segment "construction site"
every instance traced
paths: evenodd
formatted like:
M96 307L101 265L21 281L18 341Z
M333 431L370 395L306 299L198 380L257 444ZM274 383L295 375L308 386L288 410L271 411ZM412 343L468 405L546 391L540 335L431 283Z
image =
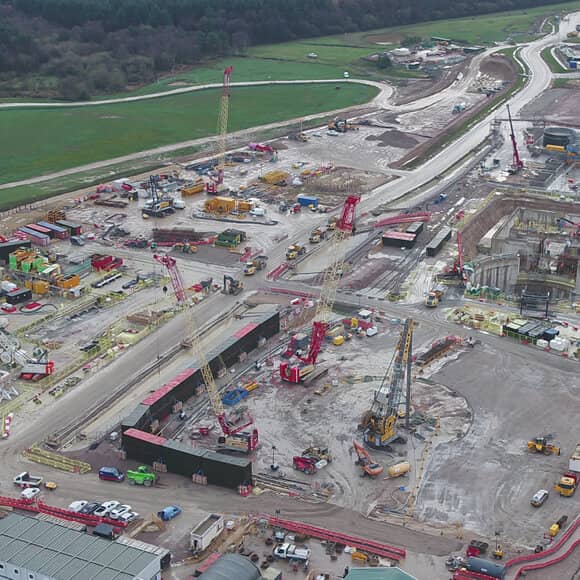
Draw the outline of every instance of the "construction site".
M74 529L108 530L111 542L155 555L166 578L365 578L358 572L385 570L385 579L573 578L578 566L580 449L577 419L580 351L580 205L577 192L580 122L557 111L552 88L517 111L501 103L482 126L485 139L452 166L433 155L450 133L481 113L490 98L501 98L515 81L514 64L502 55L481 52L439 93L403 103L383 92L367 109L234 149L229 144L227 130L233 68L224 71L214 155L166 165L155 172L120 179L52 200L50 204L2 215L0 337L0 449L4 470L0 517L9 509L36 521L66 520ZM18 554L17 543L28 539L1 531L0 576L5 562L46 578L62 578Z

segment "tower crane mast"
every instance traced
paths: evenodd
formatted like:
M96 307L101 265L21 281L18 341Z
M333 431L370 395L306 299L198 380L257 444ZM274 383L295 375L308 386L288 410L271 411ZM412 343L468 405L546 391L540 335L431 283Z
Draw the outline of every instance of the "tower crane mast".
M334 260L325 272L313 324L309 350L305 357L297 357L304 364L303 371L307 368L311 373L314 368L327 331L336 297L337 290L344 266L346 254L344 243L352 234L354 225L355 209L360 200L360 196L350 194L345 201L340 218L336 225L333 249ZM297 365L292 366L288 361L280 364L280 377L289 382L298 383L307 373L301 371L301 367Z
M223 184L227 135L228 120L229 114L230 86L230 81L233 70L233 66L229 66L224 71L218 121L218 129L217 133L218 137L218 161L216 174L212 176L207 184L206 189L207 193L213 194L217 194L221 185Z
M515 173L519 172L523 167L523 162L520 157L517 145L517 143L514 131L513 123L510 110L509 105L507 105L508 118L510 127L510 137L513 151L512 172Z
M224 436L220 442L224 443L226 447L240 451L250 452L256 449L259 437L258 430L254 427L251 433L245 433L244 430L253 425L254 421L252 417L247 414L239 424L235 425L228 420L211 368L197 331L200 328L190 307L188 313L189 317L188 334L182 344L186 347L191 348L194 356L200 366L200 369L212 409L217 419ZM168 270L172 286L178 304L187 305L187 300L184 284L175 259L167 255L154 255L154 259Z
M396 427L406 377L407 385L407 418L408 414L410 378L410 370L412 359L413 319L406 319L392 359L380 387L375 393L371 409L364 414L361 424L364 430L364 441L368 446L379 449L385 448L399 437Z

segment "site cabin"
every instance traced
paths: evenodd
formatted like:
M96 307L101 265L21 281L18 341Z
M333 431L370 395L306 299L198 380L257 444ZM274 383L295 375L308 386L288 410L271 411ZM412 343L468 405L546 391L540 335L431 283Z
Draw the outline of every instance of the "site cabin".
M198 554L205 551L211 544L224 530L224 517L218 514L209 514L203 521L198 524L190 534L190 548L193 554Z

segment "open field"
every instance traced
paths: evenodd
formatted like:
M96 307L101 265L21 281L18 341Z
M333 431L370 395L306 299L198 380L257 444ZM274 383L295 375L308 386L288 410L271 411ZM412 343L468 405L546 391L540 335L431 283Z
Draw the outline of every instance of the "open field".
M382 42L397 43L407 36L419 36L425 39L435 36L449 38L455 41L464 41L470 43L482 43L489 44L506 40L510 37L517 42L526 42L539 36L533 32L535 22L543 17L563 11L570 12L580 7L580 2L563 3L516 11L494 13L486 15L480 15L469 18L451 19L417 24L366 33L363 37L367 42Z
M0 132L13 138L4 141L0 147L3 160L3 170L0 176L0 182L4 183L47 172L123 155L136 151L215 134L218 108L218 90L210 90L197 93L179 95L153 100L85 108L69 108L61 110L12 110L3 112L0 118ZM377 92L373 87L349 84L337 90L334 85L309 86L305 85L237 88L233 91L229 125L231 131L368 102Z

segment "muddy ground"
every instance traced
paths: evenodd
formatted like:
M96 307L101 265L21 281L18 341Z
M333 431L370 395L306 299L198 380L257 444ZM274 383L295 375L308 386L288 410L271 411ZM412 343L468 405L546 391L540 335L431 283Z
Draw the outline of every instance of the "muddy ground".
M545 92L523 108L520 114L521 117L537 117L542 118L553 124L566 123L577 126L580 125L580 109L578 106L578 92L575 90L557 88L559 89L550 89Z

